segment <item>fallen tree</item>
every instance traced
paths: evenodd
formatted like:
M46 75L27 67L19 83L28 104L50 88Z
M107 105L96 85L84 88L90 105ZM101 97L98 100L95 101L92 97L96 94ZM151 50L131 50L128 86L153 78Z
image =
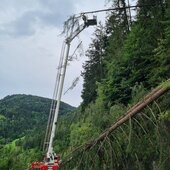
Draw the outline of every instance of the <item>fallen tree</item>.
M154 89L141 100L136 104L133 106L124 114L110 127L103 132L96 138L93 140L89 141L83 145L78 147L67 156L68 159L63 162L63 165L72 160L73 158L71 155L77 151L81 151L79 152L86 151L92 149L95 145L102 141L111 133L126 122L131 118L141 111L143 109L153 102L168 91L169 89L170 91L170 79L168 79L168 80L160 85L156 88Z

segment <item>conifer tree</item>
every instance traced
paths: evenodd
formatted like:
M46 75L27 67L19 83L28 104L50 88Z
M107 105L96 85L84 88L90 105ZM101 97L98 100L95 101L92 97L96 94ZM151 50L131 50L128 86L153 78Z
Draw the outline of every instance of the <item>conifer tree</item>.
M99 25L94 33L95 37L92 41L86 54L86 55L88 58L88 59L83 66L84 70L82 73L82 75L84 79L83 89L82 93L83 103L84 106L88 104L93 101L95 101L97 93L96 92L96 87L97 89L96 83L101 81L104 75L103 62L104 55L107 41L107 38L105 28L101 25Z

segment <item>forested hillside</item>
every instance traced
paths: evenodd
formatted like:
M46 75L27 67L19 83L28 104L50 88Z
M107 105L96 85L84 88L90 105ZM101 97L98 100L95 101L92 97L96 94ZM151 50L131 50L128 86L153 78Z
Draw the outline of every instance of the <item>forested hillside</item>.
M1 151L0 158L0 169L6 170L10 169L17 170L23 170L27 169L27 164L38 158L42 157L41 152L42 144L47 123L48 116L50 108L51 100L49 99L36 96L26 95L11 95L13 96L8 96L1 100L0 101L0 153ZM75 108L67 104L62 102L60 109L60 117L67 114L75 109Z
M138 0L136 8L132 9L132 13L129 12L129 8L125 8L128 1L122 0L112 0L112 7L117 9L108 14L105 25L98 24L91 43L86 53L88 60L84 63L82 75L84 79L82 94L83 103L74 112L70 112L61 116L57 125L57 132L54 144L54 149L56 153L61 155L63 162L61 169L72 170L96 170L100 169L105 170L170 170L170 93L167 89L166 93L140 111L133 117L98 143L93 142L93 146L89 146L89 142L94 140L122 116L135 104L140 101L145 102L142 98L157 86L170 88L170 84L168 80L170 77L170 0ZM25 170L26 164L36 159L42 160L40 147L43 135L40 132L45 126L50 103L51 100L31 97L27 100L21 95L8 97L0 101L0 110L1 134L0 143L1 141L0 169ZM75 109L67 106L63 113ZM15 97L19 100L13 100ZM34 99L34 102L28 103Z
M127 0L113 0L113 8L122 8L117 10L113 10L108 16L106 20L106 25L98 25L94 34L94 37L86 53L88 60L83 64L84 70L82 74L84 81L82 95L83 101L78 111L74 115L73 121L69 124L71 118L65 118L61 124L66 124L67 129L60 126L58 133L60 134L64 133L66 137L62 141L57 134L56 151L63 154L65 161L62 169L114 169L119 170L126 169L130 170L157 169L166 170L170 169L170 92L168 92L141 111L118 129L99 143L94 142L92 148L88 149L88 141L95 139L104 131L109 127L132 106L140 100L155 87L170 78L170 2L167 0L138 0L135 16L130 17L128 8L125 8Z

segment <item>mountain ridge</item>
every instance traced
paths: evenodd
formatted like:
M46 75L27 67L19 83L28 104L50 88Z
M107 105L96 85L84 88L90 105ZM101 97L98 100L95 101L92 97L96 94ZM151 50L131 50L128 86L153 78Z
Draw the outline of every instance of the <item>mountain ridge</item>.
M46 126L51 103L51 99L46 98L37 96L21 94L16 94L14 95L9 95L0 100L0 144L5 144L19 138L23 137L29 131L33 131L38 128L38 129L42 129L43 132ZM61 101L61 105L59 115L63 115L67 112L73 111L75 108ZM5 141L1 139L4 137Z

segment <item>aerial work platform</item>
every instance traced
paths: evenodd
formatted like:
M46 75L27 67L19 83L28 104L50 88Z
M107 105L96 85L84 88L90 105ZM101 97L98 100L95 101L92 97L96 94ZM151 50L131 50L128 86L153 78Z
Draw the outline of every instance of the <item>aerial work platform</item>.
M60 157L56 155L53 149L53 143L55 135L57 122L59 111L60 104L63 88L66 71L69 55L70 46L73 39L81 32L86 28L97 24L97 18L95 17L91 18L93 19L88 19L85 15L80 15L84 22L80 26L76 17L70 17L69 22L66 33L66 37L64 41L63 46L61 51L61 55L58 68L58 72L57 74L55 87L53 95L53 99L51 105L48 121L46 131L43 148L43 151L46 155L42 163L38 161L34 162L30 165L29 170L58 170L59 167L61 163Z

